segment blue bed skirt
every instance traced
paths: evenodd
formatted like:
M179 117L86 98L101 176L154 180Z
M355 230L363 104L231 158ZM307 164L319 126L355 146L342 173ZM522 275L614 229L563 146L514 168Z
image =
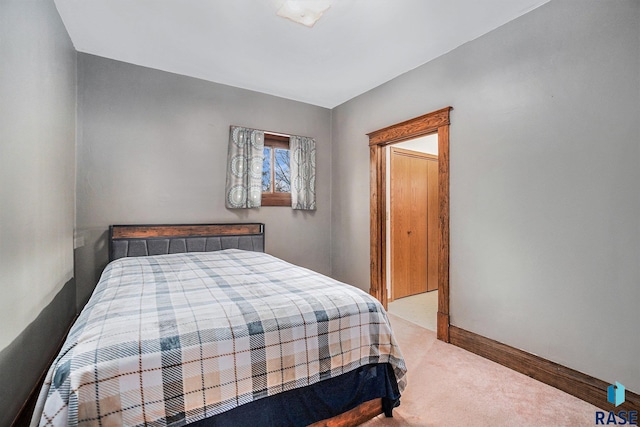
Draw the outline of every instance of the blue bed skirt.
M334 378L328 379L309 386L281 393L245 404L224 413L190 424L195 427L262 426L267 427L306 426L315 422L330 418L350 410L367 401L378 398L383 398L383 411L387 417L391 417L393 408L399 405L400 394L392 367L388 364L370 364Z

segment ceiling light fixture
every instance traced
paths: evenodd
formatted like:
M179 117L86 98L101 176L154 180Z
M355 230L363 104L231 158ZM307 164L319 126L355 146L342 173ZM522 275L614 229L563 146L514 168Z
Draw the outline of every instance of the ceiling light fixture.
M285 0L281 7L277 12L277 15L288 19L292 21L306 26L311 28L320 19L324 12L330 8L330 1L326 0Z

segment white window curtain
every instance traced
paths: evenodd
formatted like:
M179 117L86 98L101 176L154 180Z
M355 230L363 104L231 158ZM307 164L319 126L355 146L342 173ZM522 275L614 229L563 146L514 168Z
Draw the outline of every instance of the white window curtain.
M227 208L235 209L260 207L262 192L262 174L264 139L264 131L234 126L231 126L228 149L226 183L225 191Z
M309 137L295 136L290 136L290 149L291 163L290 167L291 179L291 197L293 209L308 210L316 210L315 180L316 178L316 151L315 140Z

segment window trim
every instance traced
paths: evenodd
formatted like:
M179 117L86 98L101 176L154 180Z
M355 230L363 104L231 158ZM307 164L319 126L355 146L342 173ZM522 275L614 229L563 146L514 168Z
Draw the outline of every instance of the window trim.
M291 206L291 192L273 192L275 176L274 168L275 154L275 149L278 148L290 150L290 146L289 142L290 138L286 136L264 133L264 147L271 147L271 163L270 161L271 169L271 187L272 191L268 192L262 192L262 197L261 206Z

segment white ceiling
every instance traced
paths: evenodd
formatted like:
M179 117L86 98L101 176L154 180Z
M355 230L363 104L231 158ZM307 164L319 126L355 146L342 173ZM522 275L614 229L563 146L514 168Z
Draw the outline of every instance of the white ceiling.
M54 0L75 47L78 51L317 105L332 108L344 102L490 31L543 4L549 0L335 0L314 27L309 28L275 15L283 0Z
M415 138L402 142L394 144L393 145L394 148L400 148L429 154L438 155L438 134L437 133Z

